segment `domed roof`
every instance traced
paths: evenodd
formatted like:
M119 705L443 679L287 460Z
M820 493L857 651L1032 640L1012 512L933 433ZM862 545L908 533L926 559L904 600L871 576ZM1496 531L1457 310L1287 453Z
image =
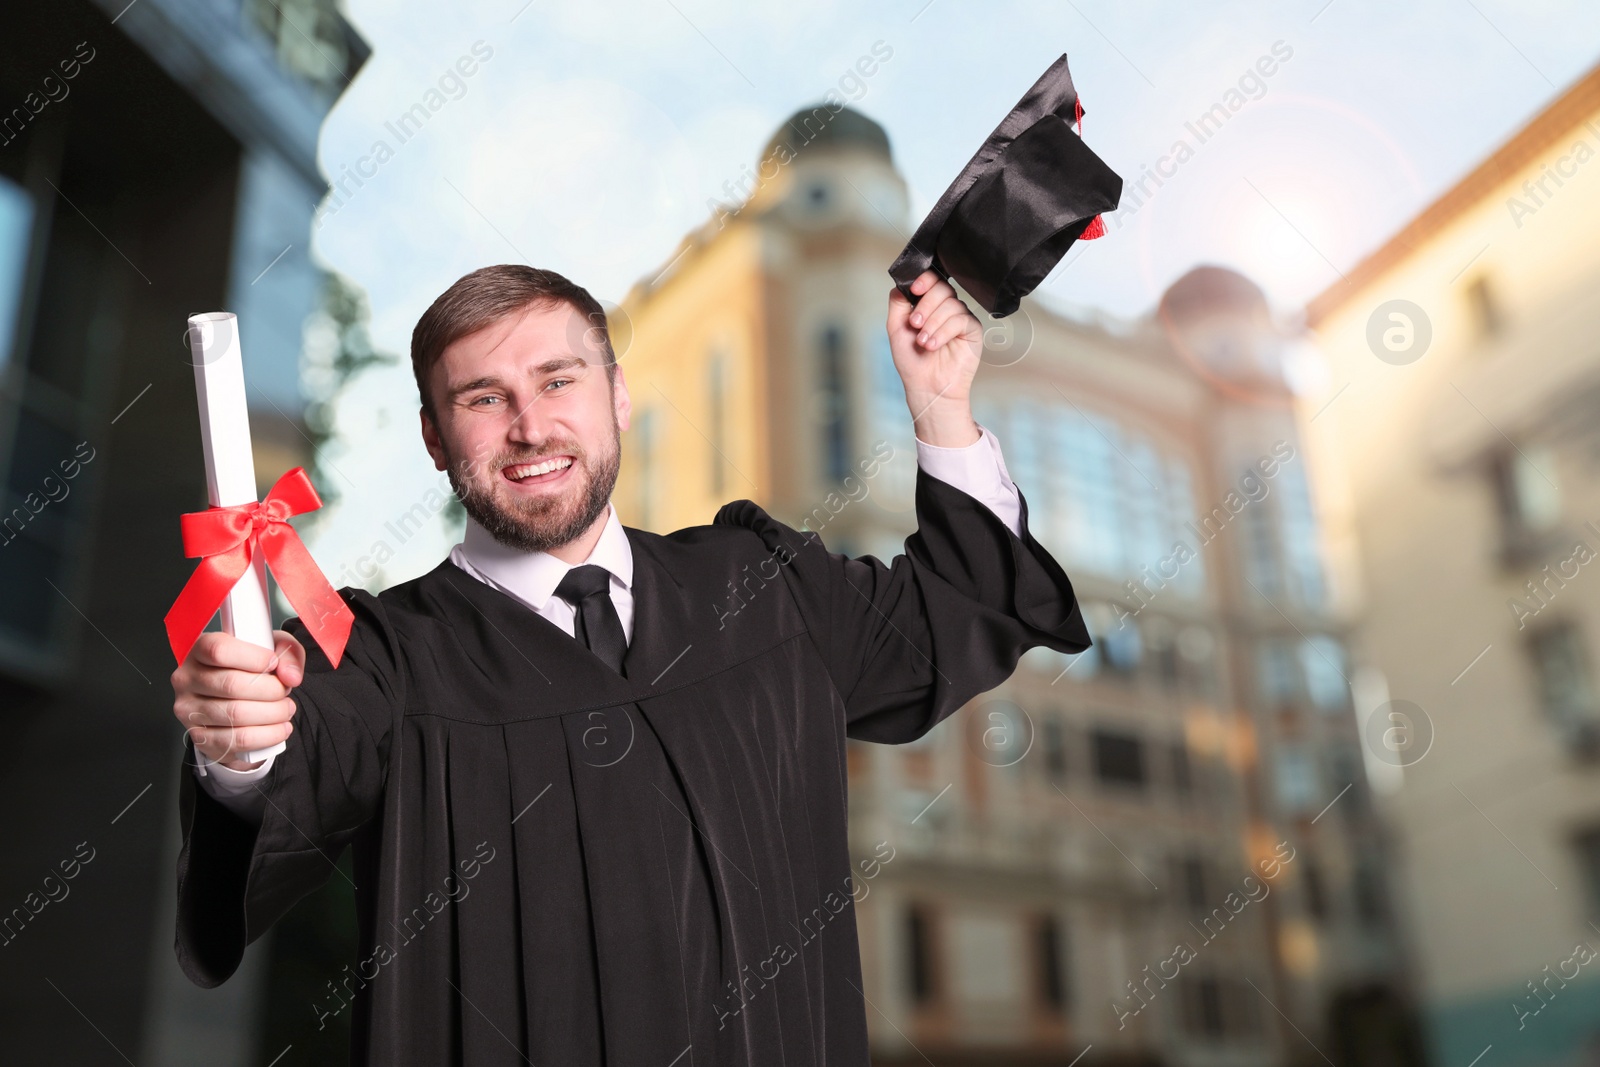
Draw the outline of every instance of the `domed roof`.
M763 149L761 158L766 159L780 143L785 144L792 155L816 147L838 148L845 147L858 147L881 154L886 161L891 159L889 139L882 125L848 106L833 112L826 104L820 102L796 111L776 130Z
M1218 314L1263 322L1271 319L1267 302L1262 289L1248 278L1229 268L1207 265L1192 269L1172 284L1162 296L1159 307L1160 315L1175 325L1183 325Z
M1257 284L1232 269L1207 265L1190 270L1167 289L1158 305L1157 318L1175 354L1218 390L1239 399L1261 400L1268 397L1287 398L1289 391L1284 372L1285 335L1273 322L1265 295Z

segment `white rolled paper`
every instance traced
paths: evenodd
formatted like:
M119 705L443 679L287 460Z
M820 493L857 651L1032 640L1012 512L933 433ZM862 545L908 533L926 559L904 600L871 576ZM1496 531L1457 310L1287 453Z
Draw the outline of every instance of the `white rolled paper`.
M195 374L209 502L213 506L233 506L258 501L237 318L232 312L214 312L190 315L188 334ZM221 605L222 628L231 635L271 650L274 646L265 561L259 553ZM274 746L241 754L250 763L286 750L285 741Z

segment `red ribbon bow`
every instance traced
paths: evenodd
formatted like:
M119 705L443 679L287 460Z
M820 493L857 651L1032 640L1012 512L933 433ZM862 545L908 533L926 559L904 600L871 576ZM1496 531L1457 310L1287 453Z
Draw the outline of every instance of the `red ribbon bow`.
M287 518L320 508L323 504L302 466L284 473L262 501L184 514L180 516L185 556L203 557L164 619L173 653L180 664L228 594L251 566L258 547L285 595L334 667L339 665L354 619L353 613L323 575Z

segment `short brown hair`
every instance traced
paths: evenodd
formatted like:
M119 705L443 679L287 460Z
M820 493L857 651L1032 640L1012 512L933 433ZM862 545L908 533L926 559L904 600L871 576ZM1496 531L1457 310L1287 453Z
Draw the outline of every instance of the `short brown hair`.
M424 410L432 417L436 417L427 388L427 376L446 348L453 343L531 305L549 307L562 302L574 308L599 334L606 359L607 378L614 386L616 362L603 307L587 290L558 273L521 264L498 264L477 269L460 278L438 297L422 315L414 328L411 345L413 370Z

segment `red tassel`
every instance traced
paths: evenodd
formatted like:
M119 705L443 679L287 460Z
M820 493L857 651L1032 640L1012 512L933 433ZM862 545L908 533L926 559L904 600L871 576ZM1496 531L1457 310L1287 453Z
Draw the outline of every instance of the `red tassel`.
M1102 217L1097 214L1079 237L1078 240L1093 240L1105 236L1106 232ZM1078 126L1080 138L1082 134L1082 122L1083 108L1080 97L1075 102L1075 122Z

